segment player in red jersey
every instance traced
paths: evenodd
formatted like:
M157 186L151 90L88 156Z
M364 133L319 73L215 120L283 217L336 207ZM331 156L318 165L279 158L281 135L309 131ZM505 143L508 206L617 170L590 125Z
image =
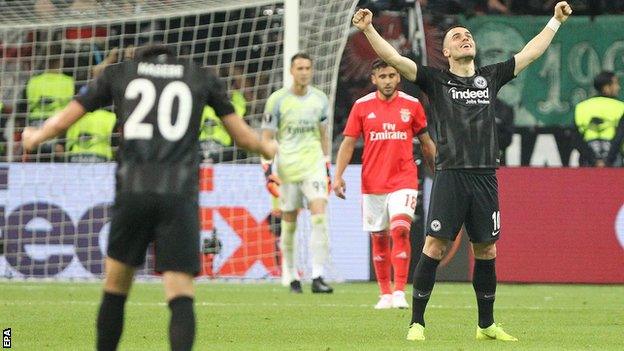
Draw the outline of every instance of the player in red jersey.
M380 309L409 307L405 298L404 288L407 281L410 258L410 228L414 215L418 192L417 168L413 156L413 137L419 139L426 163L433 171L436 149L434 143L428 134L425 114L421 103L415 98L397 89L401 77L396 69L377 59L372 66L371 79L377 90L357 100L352 108L343 134L344 138L338 151L336 169L333 185L333 190L338 197L345 199L346 184L342 176L352 157L356 141L360 136L364 136L364 150L362 162L363 226L365 231L371 232L374 267L382 296L374 308ZM392 290L390 278L392 267L394 271L394 291Z

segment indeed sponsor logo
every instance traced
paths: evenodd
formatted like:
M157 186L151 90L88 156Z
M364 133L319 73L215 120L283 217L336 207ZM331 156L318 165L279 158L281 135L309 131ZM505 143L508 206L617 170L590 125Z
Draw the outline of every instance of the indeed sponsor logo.
M489 89L479 90L475 90L467 89L461 90L453 86L449 91L453 99L489 99Z
M462 100L467 105L486 105L490 104L489 95L489 90L487 89L483 90L461 89L456 88L458 87L454 87L448 90L453 100Z

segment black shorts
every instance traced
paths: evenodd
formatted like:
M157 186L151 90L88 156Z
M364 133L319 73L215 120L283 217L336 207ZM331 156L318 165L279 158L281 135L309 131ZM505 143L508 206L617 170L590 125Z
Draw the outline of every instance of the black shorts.
M147 247L150 243L154 242L156 272L174 271L196 275L200 272L199 252L200 248L199 239L199 231L198 200L197 196L187 195L164 195L152 193L117 193L112 210L112 218L108 244L107 255L114 259L135 267L142 265L145 261Z
M500 211L498 199L498 185L496 175L493 169L485 170L445 170L435 171L428 214L428 221L427 234L434 237L454 241L463 224L472 243L485 243L497 241L500 236Z

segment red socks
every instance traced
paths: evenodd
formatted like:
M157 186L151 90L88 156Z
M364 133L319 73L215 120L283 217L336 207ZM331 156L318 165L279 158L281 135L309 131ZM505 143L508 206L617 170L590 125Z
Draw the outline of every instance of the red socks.
M381 294L391 294L392 292L390 280L392 266L390 258L391 252L389 236L386 230L382 232L377 232L371 233L372 245L373 263Z
M393 290L391 284L391 272L394 268L394 291L404 291L408 276L411 253L411 248L409 235L412 218L407 215L396 215L391 220L389 236L387 231L371 233L372 245L373 263L381 294L391 294ZM392 244L390 243L390 235L392 239Z
M390 229L392 239L391 262L394 269L394 278L395 290L404 291L408 276L411 253L411 248L409 235L412 218L407 215L402 214L394 216L391 220Z

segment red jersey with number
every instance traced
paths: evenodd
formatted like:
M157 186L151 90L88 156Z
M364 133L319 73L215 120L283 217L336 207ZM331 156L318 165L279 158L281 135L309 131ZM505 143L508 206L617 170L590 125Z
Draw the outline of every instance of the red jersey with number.
M403 92L399 91L389 100L382 100L375 91L357 100L351 110L343 135L357 138L363 135L364 139L364 147L362 163L362 194L386 194L402 189L418 189L417 168L413 156L413 138L422 133L426 132L426 119L423 107L418 99Z

